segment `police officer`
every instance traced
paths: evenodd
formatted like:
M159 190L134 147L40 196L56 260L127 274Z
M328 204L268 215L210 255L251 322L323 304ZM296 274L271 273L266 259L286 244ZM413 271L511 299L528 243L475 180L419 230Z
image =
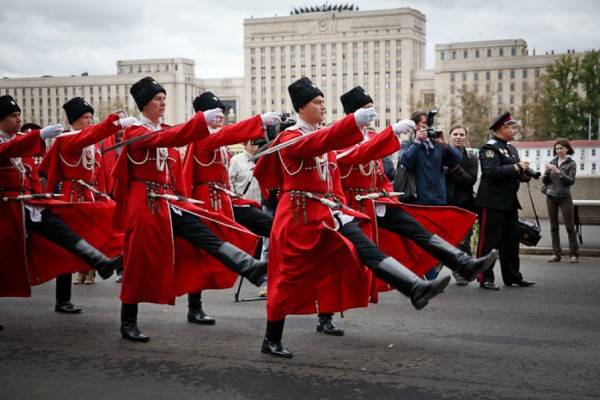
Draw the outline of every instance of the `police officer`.
M520 271L518 221L518 209L521 208L517 197L517 193L521 182L526 182L530 180L530 171L528 162L520 161L517 150L509 142L515 138L518 121L514 120L509 112L505 112L496 119L489 129L493 131L493 137L480 150L479 156L482 172L481 180L476 199L477 205L481 207L480 224L480 236L478 250L478 255L486 254L495 248L499 249L499 256L502 275L505 286L517 285L524 287L530 286L535 283L524 280ZM480 278L480 287L489 290L500 290L494 282L493 266L484 272Z

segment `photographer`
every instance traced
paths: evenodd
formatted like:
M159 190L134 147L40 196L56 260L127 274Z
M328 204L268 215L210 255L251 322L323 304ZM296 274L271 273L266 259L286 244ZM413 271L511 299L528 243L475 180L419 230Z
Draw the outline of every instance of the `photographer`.
M425 205L446 205L447 201L445 181L443 167L453 168L460 163L460 155L455 148L447 144L442 131L437 131L428 126L428 115L421 111L417 111L411 117L417 126L415 138L401 158L401 163L408 171L414 175L417 196L415 203ZM430 113L430 125L436 112Z
M502 275L505 286L517 285L523 287L531 286L535 283L524 280L520 272L518 210L521 208L517 197L520 183L529 181L532 177L539 178L539 173L532 172L527 161L520 161L518 153L515 147L508 143L515 139L516 131L514 127L519 122L514 120L509 112L505 112L494 121L490 128L493 132L493 138L481 147L479 154L482 173L481 180L476 199L476 204L481 207L480 224L480 235L478 249L478 256L487 254L493 249L499 250ZM484 272L480 284L481 288L491 290L500 290L494 282L493 266Z
M413 173L415 181L416 197L415 203L422 205L446 205L447 201L444 168L454 169L460 163L460 153L454 148L446 143L443 132L432 128L434 118L438 110L433 109L427 114L421 111L414 112L411 118L416 123L416 132L414 140L409 146L407 150L401 157L401 163L409 173ZM435 279L440 269L438 265L426 274L427 279Z

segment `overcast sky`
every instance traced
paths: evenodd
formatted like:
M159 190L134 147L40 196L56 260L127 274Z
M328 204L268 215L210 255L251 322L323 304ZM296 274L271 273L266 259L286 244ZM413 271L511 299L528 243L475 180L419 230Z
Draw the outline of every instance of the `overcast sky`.
M144 0L76 0L2 0L0 12L0 76L12 77L79 74L84 71L90 74L116 74L116 60L145 58L184 57L195 60L197 78L213 78L243 76L243 18L281 16L288 15L292 7L324 3L307 0L220 0L211 2L203 0ZM358 0L353 3L365 10L411 7L423 12L427 19L427 67L433 67L433 51L435 44L452 42L522 38L539 54L553 49L557 52L564 52L568 49L585 50L600 47L600 2L596 0L555 1L551 0L514 0L489 2L469 0L374 1Z

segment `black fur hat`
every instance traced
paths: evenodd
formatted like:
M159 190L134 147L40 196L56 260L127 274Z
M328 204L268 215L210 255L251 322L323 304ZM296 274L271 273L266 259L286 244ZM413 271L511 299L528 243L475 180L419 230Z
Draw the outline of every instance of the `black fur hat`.
M308 103L318 96L324 96L321 90L307 77L303 77L289 85L288 90L295 111L298 112L300 108Z
M193 101L193 105L195 112L204 111L216 108L220 108L225 111L225 105L221 101L213 92L207 91L196 97Z
M369 103L373 103L373 100L367 92L360 86L357 86L345 93L340 97L341 102L343 106L344 113L349 114L354 112Z
M166 90L155 80L151 77L145 77L132 85L130 89L130 93L134 99L139 110L143 111L144 106L153 99L155 95L162 92L166 95Z
M63 105L69 124L71 124L81 117L81 116L87 112L94 114L94 110L83 98L79 97L74 97L68 101Z

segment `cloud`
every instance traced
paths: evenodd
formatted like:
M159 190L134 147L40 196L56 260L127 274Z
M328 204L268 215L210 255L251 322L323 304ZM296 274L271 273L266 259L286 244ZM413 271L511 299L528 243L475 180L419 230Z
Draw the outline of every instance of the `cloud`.
M117 60L124 59L175 57L192 58L196 63L196 76L202 78L243 76L243 19L253 17L286 16L293 7L324 3L311 1L269 0L222 0L217 2L182 0L159 1L155 0L51 1L43 0L8 0L0 10L0 53L0 76L15 76L68 75L86 72L93 74L115 74ZM432 68L435 44L451 42L521 38L540 53L554 49L561 52L574 48L580 50L600 47L600 9L595 1L571 1L566 8L564 3L535 0L525 1L484 2L468 0L455 0L451 2L429 0L403 1L354 1L362 10L411 7L425 13L427 20L427 65Z

